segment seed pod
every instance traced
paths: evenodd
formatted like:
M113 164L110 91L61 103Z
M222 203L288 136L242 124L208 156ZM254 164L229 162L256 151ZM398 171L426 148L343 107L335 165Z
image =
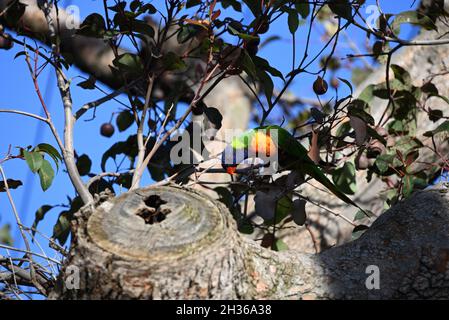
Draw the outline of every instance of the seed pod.
M106 137L110 137L114 134L115 130L114 126L110 123L103 123L100 129L100 133L101 135Z
M321 77L319 75L313 84L313 89L316 95L322 95L326 93L328 89L328 85L327 82Z

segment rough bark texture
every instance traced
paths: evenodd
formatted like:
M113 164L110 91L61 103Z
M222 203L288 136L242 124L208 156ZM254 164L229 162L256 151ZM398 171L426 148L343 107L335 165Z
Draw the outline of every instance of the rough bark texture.
M222 204L197 191L170 186L141 189L104 202L95 209L84 208L77 216L75 234L70 253L65 265L79 268L81 280L80 290L69 290L64 287L65 268L62 271L59 285L49 297L53 299L206 299L253 299L268 298L273 299L288 298L292 299L441 298L449 298L449 198L447 189L436 189L419 192L382 215L364 235L356 241L313 255L296 251L275 252L262 248L256 243L240 236L231 215ZM166 218L159 223L147 224L140 215L158 206L157 197L166 202L155 212L164 212ZM380 273L380 289L368 290L365 284L367 277L366 268L370 265L378 266Z

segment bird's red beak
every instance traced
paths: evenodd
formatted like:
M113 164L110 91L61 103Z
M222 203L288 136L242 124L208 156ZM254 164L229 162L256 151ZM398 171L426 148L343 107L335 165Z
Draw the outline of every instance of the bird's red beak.
M231 175L235 174L237 167L235 166L233 167L227 167L226 169L227 173Z

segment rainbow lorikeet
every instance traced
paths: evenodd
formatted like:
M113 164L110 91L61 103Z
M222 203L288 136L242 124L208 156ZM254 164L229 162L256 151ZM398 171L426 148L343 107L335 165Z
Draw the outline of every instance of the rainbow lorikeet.
M223 152L221 162L222 166L228 173L232 174L235 172L237 165L252 157L263 157L271 159L276 157L281 168L289 170L297 170L303 175L307 175L319 182L341 200L358 208L366 214L366 212L355 203L347 196L334 184L329 180L321 170L309 157L306 148L291 135L288 131L277 125L268 125L255 128L247 131L233 139Z

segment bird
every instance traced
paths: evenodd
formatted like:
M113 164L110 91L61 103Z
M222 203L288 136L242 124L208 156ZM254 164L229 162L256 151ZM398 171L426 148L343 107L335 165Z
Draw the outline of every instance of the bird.
M355 206L368 216L365 210L363 209L342 192L335 184L330 181L315 162L310 159L307 149L298 141L285 129L277 125L264 125L248 130L232 139L230 144L227 145L221 155L221 164L223 169L230 174L235 174L237 166L249 158L262 158L262 160L270 160L277 159L279 166L282 170L295 170L303 176L307 175L314 179L325 187L337 197L346 203Z

